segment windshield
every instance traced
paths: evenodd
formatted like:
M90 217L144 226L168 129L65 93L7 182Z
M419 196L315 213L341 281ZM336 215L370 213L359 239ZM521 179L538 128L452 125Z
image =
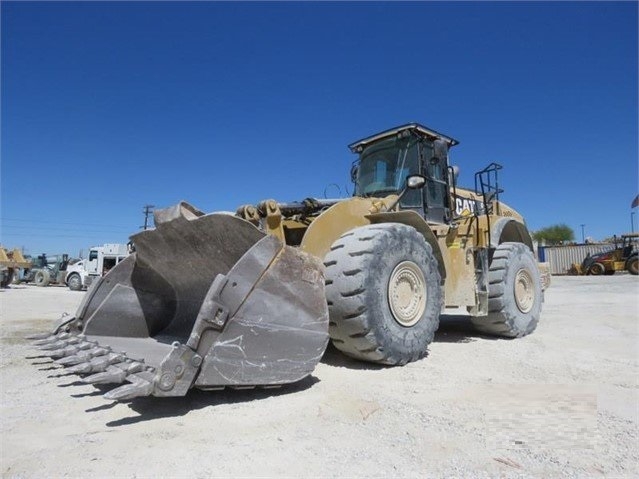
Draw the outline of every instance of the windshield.
M367 147L361 154L355 188L355 196L377 196L381 194L387 194L398 193L404 188L406 177L411 174L419 173L417 142L413 139L402 139L392 138Z

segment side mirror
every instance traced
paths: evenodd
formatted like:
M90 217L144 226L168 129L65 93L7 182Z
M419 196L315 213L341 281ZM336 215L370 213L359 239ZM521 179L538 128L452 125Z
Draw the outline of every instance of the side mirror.
M412 189L418 189L423 188L426 183L426 177L422 175L417 174L411 175L406 178L406 184L405 188L401 191L396 200L388 209L388 211L392 211L396 207L407 192Z
M455 165L453 166L452 167L452 172L454 181L455 181L456 183L460 173L460 169L459 166Z
M409 189L419 189L423 188L426 183L426 178L422 175L417 174L415 175L411 175L407 177L406 182L406 188Z

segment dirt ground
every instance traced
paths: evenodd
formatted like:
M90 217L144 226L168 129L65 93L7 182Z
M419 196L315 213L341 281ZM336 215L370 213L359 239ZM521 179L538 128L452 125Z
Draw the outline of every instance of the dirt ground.
M1 365L0 469L3 477L365 477L639 477L639 303L639 278L623 274L610 277L555 277L546 295L542 319L535 334L516 340L494 339L476 334L464 317L445 317L427 358L403 367L381 367L352 361L330 348L310 379L280 390L204 392L192 391L184 398L141 398L124 404L103 399L103 390L79 382L77 376L62 376L23 339L25 335L46 330L63 311L73 313L83 294L59 287L14 286L0 293L1 319Z

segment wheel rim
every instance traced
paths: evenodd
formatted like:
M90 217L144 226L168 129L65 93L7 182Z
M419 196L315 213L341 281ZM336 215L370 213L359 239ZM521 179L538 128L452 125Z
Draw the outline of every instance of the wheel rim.
M591 268L590 271L591 275L601 275L604 271L604 267L599 263L595 263Z
M416 264L411 261L405 261L398 264L393 271L390 278L388 286L388 298L391 312L395 320L401 325L405 327L410 327L417 323L421 318L425 310L427 298L427 293L426 284L423 272Z
M517 273L515 278L514 291L515 300L518 308L522 313L527 313L531 311L534 303L535 296L532 276L528 270L524 269L520 269Z

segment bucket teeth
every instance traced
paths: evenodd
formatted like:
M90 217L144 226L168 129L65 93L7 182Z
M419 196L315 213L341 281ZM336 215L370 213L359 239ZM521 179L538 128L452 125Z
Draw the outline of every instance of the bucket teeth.
M38 348L42 351L51 351L61 349L67 346L67 342L64 340L59 340L52 342Z
M73 335L67 332L63 332L56 334L46 334L46 336L35 341L33 345L39 346L48 344L53 343L59 340L64 340L69 338Z
M24 339L37 341L47 339L52 336L51 333L39 333L31 335L24 337L26 338Z
M101 347L91 343L91 347L86 349L87 350L80 351L75 355L78 359L78 360L82 362L89 361L94 358L97 357L109 354L111 352L110 348Z
M83 362L79 363L67 368L67 372L74 374L87 374L91 372L91 367L90 362L86 361L87 362Z
M63 358L70 355L74 354L77 350L74 346L67 346L67 347L53 351L52 351L47 355L53 358Z
M53 341L39 347L40 350L45 351L60 349L67 346L79 344L83 342L83 339L76 336L71 338Z
M127 400L142 396L147 396L151 394L153 390L153 383L136 375L131 375L126 378L131 384L127 384L110 391L104 395L105 398L111 400Z
M73 341L76 344L69 344L54 350L45 350L44 354L52 358L62 358L73 355L79 352L84 349L94 346L94 344L85 342Z
M144 371L145 367L145 366L142 362L134 361L128 366L126 368L127 373L132 374Z
M91 359L90 361L78 363L77 360L73 363L78 365L70 369L71 372L82 374L95 373L100 373L107 370L108 367L114 364L122 362L126 359L123 354L110 353L110 354Z
M50 335L45 338L35 341L34 341L33 345L36 346L42 346L56 342L59 339L55 336Z
M108 366L104 372L100 372L87 377L83 379L83 382L90 384L98 384L119 383L123 383L127 376L127 372L124 370L116 366Z
M74 347L72 351L70 347L68 349L73 352L69 353L71 354L66 355L60 359L58 359L54 362L63 366L71 366L79 364L86 361L86 360L78 356L77 353L80 351Z
M94 363L94 359L88 358L84 355L78 353L91 347L94 346L92 343L86 343L78 347L78 351L77 349L74 354L55 361L58 364L65 366L72 366L87 362L90 360L93 365ZM124 355L116 355L115 353L111 353L105 357L110 358L112 355L118 357L124 358ZM98 356L98 358L102 358L105 356ZM107 364L113 364L111 362Z
M91 372L101 372L107 370L109 366L120 363L125 361L126 359L125 355L116 353L110 353L110 354L92 359L89 363L91 367Z

